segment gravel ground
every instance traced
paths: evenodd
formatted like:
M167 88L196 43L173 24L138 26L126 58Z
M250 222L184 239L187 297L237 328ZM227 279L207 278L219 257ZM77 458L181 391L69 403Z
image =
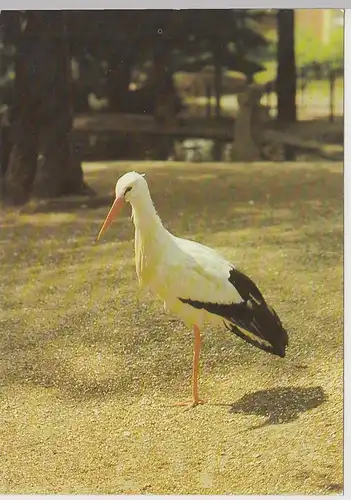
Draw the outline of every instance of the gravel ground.
M0 252L1 265L0 356L1 389L0 394L0 493L289 494L342 494L343 382L342 260L343 244L343 180L341 164L259 164L251 165L98 163L86 165L86 180L100 193L96 199L64 199L43 203L32 202L20 213L6 211L2 213ZM190 395L193 336L181 322L165 313L160 300L138 291L133 262L133 231L127 208L98 244L94 239L106 214L117 176L130 169L145 171L158 211L171 232L212 245L251 276L277 310L290 334L290 347L284 360L257 350L224 330L204 329L199 394L209 402L188 412L171 404Z

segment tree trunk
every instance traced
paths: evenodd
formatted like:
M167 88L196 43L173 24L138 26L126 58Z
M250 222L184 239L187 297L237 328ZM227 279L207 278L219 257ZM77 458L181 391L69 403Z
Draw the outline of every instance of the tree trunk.
M73 120L72 111L71 69L68 39L66 25L66 13L62 11L48 11L46 12L36 12L37 20L38 45L37 50L38 63L36 87L41 96L38 115L40 130L40 151L42 155L42 159L39 165L34 191L37 196L44 198L50 198L68 194L84 194L83 175L80 162L74 155L72 140L72 124Z
M89 191L83 180L83 175L79 158L72 145L71 131L72 127L72 114L69 48L65 20L66 13L62 11L27 11L18 18L19 30L15 41L17 50L15 62L15 106L12 126L14 139L8 167L5 174L4 191L4 200L10 204L25 204L33 190L38 197L54 197L66 194L87 194ZM42 153L42 158L37 168L38 152Z
M12 146L10 137L11 133L9 124L7 120L0 116L0 201L2 201L5 195L5 175L8 167Z
M254 110L260 99L260 95L251 87L250 87L244 92L237 95L239 108L236 116L234 128L234 140L232 154L233 161L250 162L259 161L261 158L260 150L258 145L254 139L252 130Z
M334 122L334 103L335 83L335 75L334 71L331 67L329 70L329 81L330 87L329 100L330 98L329 122Z
M111 112L121 112L128 111L125 109L126 97L128 93L132 69L132 59L125 57L122 61L119 55L116 54L110 58L110 65L107 83L107 94L109 102L109 108Z
M5 174L8 164L11 147L10 146L9 137L9 133L8 112L1 113L1 108L0 111L0 201L2 201L4 193L4 188L3 186ZM4 16L0 11L0 80L3 75L6 70L6 66L4 64L4 51L5 47L4 26ZM3 96L4 92L3 87L0 82L0 107L4 101ZM5 23L6 21L6 15L5 17Z
M216 118L220 118L221 114L221 108L222 86L223 73L222 64L222 50L221 46L216 44L214 52L214 86L216 102L215 109L215 114ZM222 157L223 144L220 140L215 140L213 146L212 155L214 161L220 161Z
M16 76L14 84L14 107L12 128L14 136L14 141L4 178L3 194L4 200L7 204L18 205L24 204L29 198L35 176L38 150L38 126L36 110L36 105L32 90L35 80L35 68L36 62L33 56L34 51L33 41L30 35L31 31L30 19L28 20L27 25L23 26L18 34L17 43L17 51L15 59L15 68ZM21 19L18 16L18 25Z
M278 55L277 89L278 111L278 119L290 123L296 121L296 70L294 44L294 10L290 9L279 9L277 15L278 37Z
M156 43L153 49L153 66L150 81L154 98L154 117L156 122L168 125L176 123L176 92L173 81L173 76L170 70L169 64L171 57L171 48L168 41L163 40L160 42ZM174 142L171 136L158 137L151 157L156 160L166 160L173 151Z
M10 205L21 205L27 202L29 199L35 177L37 163L38 141L38 134L35 126L27 116L21 116L18 120L15 126L15 142L10 155L9 164L5 174L3 190L4 201Z
M221 116L221 108L222 86L222 77L223 73L222 68L220 51L217 52L215 59L214 76L215 76L214 80L214 84L216 103L215 114L216 118Z

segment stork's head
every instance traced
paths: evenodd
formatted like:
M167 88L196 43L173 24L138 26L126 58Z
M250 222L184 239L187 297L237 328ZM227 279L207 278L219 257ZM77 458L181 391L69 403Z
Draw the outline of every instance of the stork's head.
M147 186L146 180L144 178L144 174L140 174L134 171L132 171L125 174L121 177L118 180L115 187L115 195L117 200L119 198L126 202L132 202L139 196L141 196Z
M132 171L125 174L121 177L118 180L115 187L115 199L98 235L97 240L101 237L102 233L107 229L113 220L118 214L123 206L127 202L132 203L148 191L148 186L143 174Z

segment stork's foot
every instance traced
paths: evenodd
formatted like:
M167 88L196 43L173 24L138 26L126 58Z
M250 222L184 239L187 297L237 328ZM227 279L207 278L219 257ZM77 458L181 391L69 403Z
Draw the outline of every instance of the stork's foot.
M201 399L194 399L192 400L191 400L180 402L175 403L173 406L181 406L185 407L186 410L193 408L200 404L204 404L207 402Z

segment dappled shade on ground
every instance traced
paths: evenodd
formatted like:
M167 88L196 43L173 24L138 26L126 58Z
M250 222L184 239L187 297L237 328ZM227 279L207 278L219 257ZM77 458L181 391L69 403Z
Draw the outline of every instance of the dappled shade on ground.
M271 494L340 492L342 488L342 206L342 168L339 164L227 165L146 164L121 163L113 164L90 164L85 167L87 181L99 193L95 199L64 199L30 204L19 212L3 211L1 224L2 304L0 329L1 349L0 371L2 380L0 438L5 455L1 458L0 489L2 493L60 493ZM290 334L290 346L285 360L277 359L251 347L223 329L205 329L200 378L200 394L210 402L188 413L169 405L188 395L191 374L192 332L164 311L162 302L138 290L133 262L133 229L127 207L100 243L94 241L112 198L116 178L127 170L146 172L153 199L166 227L178 235L193 238L215 248L249 274L257 283L282 318Z

